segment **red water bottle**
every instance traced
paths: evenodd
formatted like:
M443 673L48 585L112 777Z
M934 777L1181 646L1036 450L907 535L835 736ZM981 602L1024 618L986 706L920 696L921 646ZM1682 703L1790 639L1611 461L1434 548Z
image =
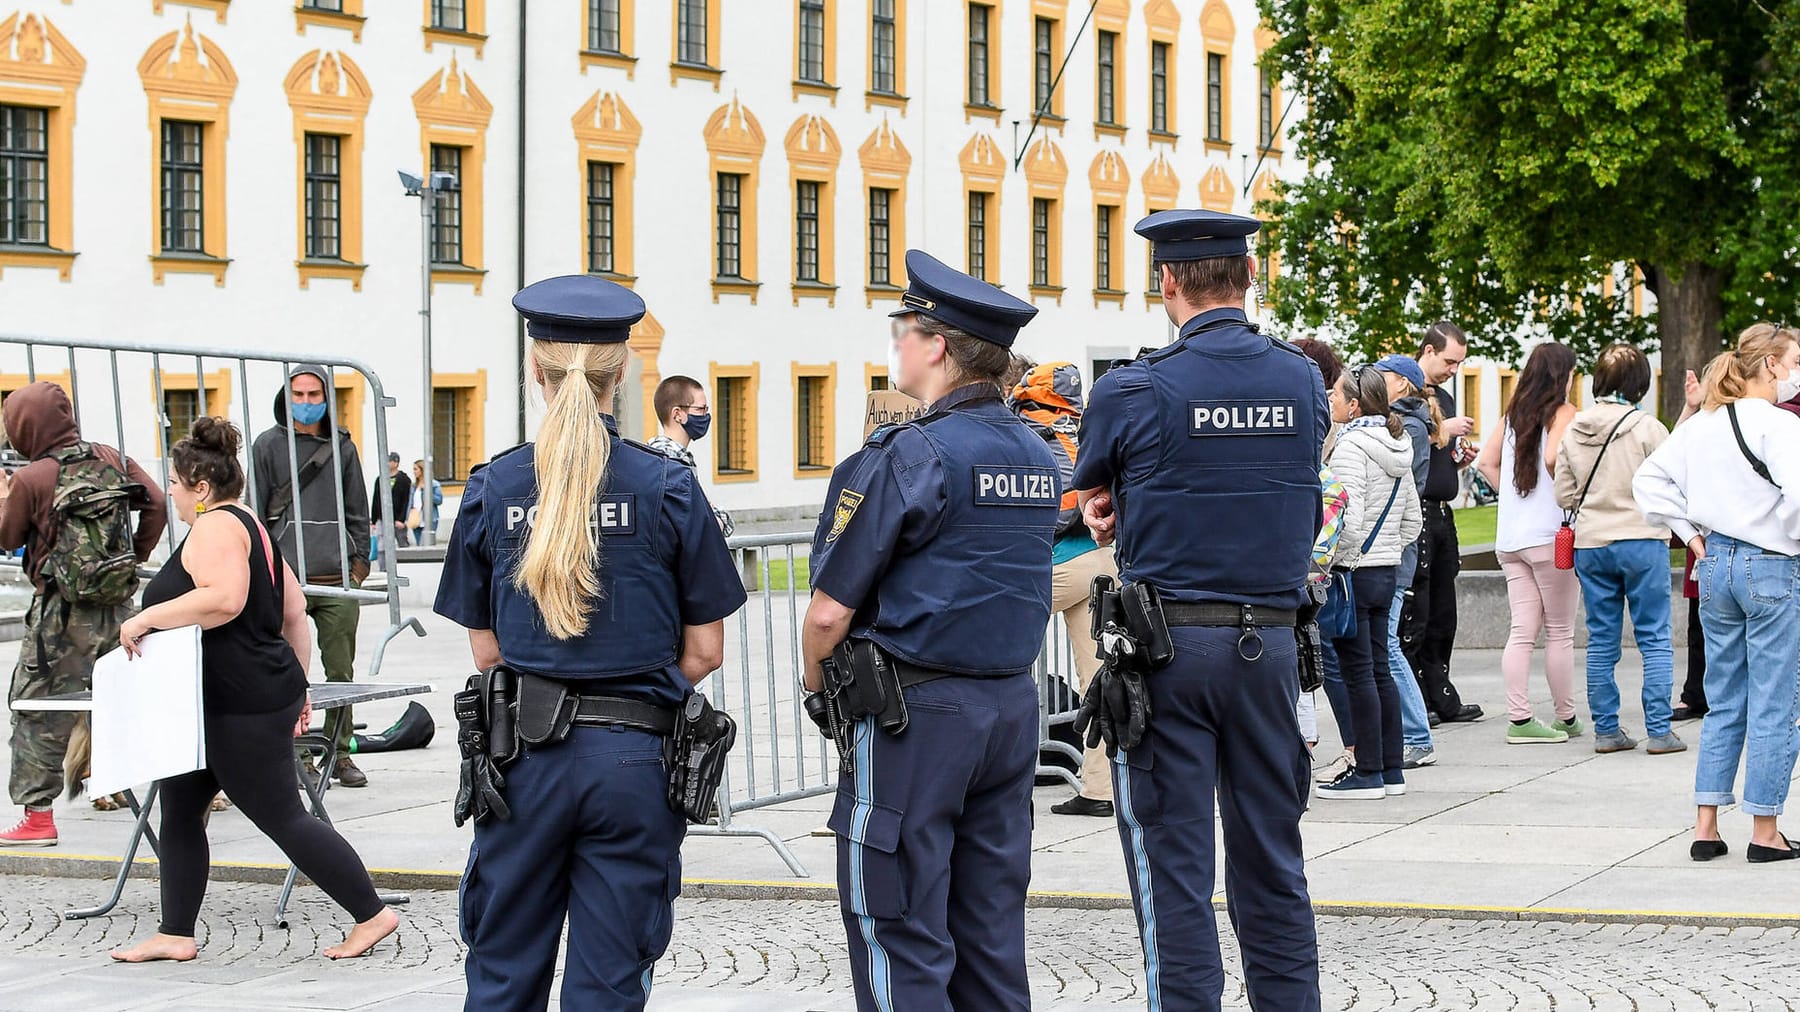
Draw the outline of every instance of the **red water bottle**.
M1575 561L1575 532L1569 521L1565 519L1557 531L1554 544L1554 565L1556 569L1566 571L1573 570Z

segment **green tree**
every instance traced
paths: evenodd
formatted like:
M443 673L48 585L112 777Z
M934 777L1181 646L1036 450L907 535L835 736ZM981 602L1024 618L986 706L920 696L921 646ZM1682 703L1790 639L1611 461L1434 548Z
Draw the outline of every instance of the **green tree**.
M1565 340L1586 360L1603 344L1619 339L1663 350L1661 409L1671 416L1680 410L1683 372L1703 365L1739 328L1757 319L1800 319L1800 163L1800 0L1262 0L1263 13L1280 38L1265 58L1298 85L1306 107L1296 112L1297 148L1314 169L1267 206L1288 276L1272 295L1275 315L1286 324L1335 331L1366 352L1397 347L1433 318L1452 318L1469 331L1476 354L1514 359L1521 334ZM1632 315L1629 266L1638 267L1658 306L1651 319Z

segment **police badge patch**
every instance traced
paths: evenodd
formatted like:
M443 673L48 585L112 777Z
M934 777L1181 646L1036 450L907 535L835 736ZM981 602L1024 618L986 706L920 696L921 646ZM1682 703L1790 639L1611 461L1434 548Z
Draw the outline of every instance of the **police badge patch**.
M842 490L834 510L833 523L826 539L827 544L835 542L843 532L864 499L864 494L848 490Z

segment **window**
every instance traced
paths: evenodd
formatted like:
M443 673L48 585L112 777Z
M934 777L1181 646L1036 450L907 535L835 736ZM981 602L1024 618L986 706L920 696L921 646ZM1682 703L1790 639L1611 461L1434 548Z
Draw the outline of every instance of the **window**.
M800 478L826 477L835 463L835 366L806 366L794 365L793 372L795 399L795 477Z
M1223 141L1224 89L1224 67L1225 57L1221 54L1209 52L1206 56L1207 79L1206 90L1207 116L1207 139L1211 141Z
M799 0L798 18L799 52L798 79L803 82L818 84L826 84L825 52L826 48L826 21L825 0Z
M458 187L436 191L434 198L434 213L431 231L432 263L463 265L463 227L461 178L464 148L433 143L430 148L431 171L450 173L458 180Z
M194 373L160 372L151 378L152 391L160 397L158 420L162 440L155 444L164 449L190 434L194 424L200 417L211 416L230 417L230 398L231 376L228 369L218 369L204 375L204 384L197 381ZM56 379L39 374L39 379Z
M741 278L741 204L744 175L720 172L717 177L716 205L717 209L716 232L716 274L719 278Z
M870 392L884 391L891 389L891 381L885 369L878 371L869 371L867 385Z
M1095 289L1102 291L1116 290L1113 272L1113 232L1117 208L1109 205L1098 205L1096 209L1095 228Z
M462 32L468 30L464 0L431 0L431 28Z
M1274 147L1275 135L1275 110L1274 87L1272 71L1265 66L1259 69L1259 93L1258 144L1266 152Z
M968 105L992 108L992 85L994 69L990 49L990 26L993 9L988 5L971 3L968 9Z
M305 182L306 258L311 259L341 259L341 176L340 161L341 137L329 134L306 133L304 137L305 149Z
M1267 300L1273 275L1272 254L1268 249L1260 249L1256 252L1258 295L1259 300Z
M1040 114L1049 115L1055 68L1054 34L1056 25L1053 20L1039 17L1035 19L1034 44L1034 110Z
M1168 56L1169 44L1162 42L1154 42L1151 49L1151 131L1159 133L1168 133Z
M49 210L48 111L42 108L0 105L0 243L45 246L49 245Z
M1482 416L1481 407L1481 371L1477 368L1472 368L1465 365L1461 371L1461 397L1458 405L1459 413L1475 420L1475 428L1468 434L1471 440L1478 438L1480 434L1479 428Z
M192 122L165 120L161 123L162 141L161 210L162 215L161 248L164 253L204 253L204 201L203 176L204 124Z
M869 199L868 239L869 247L869 285L888 285L892 283L890 256L890 213L894 190L873 188L868 191Z
M1509 369L1501 369L1499 373L1499 408L1500 414L1504 415L1508 409L1516 387L1517 379L1517 371Z
M453 482L465 480L472 465L469 450L472 427L474 423L470 392L465 389L433 388L433 425L432 438L434 479L443 482Z
M1034 198L1032 223L1033 249L1032 285L1036 287L1050 287L1051 212L1054 201L1042 198Z
M606 162L590 161L587 165L587 201L588 273L615 273L614 251L615 225L614 187L616 165Z
M678 0L677 23L677 58L679 62L701 66L709 66L709 0Z
M165 445L172 445L189 434L200 415L198 390L164 390L162 415Z
M1117 123L1115 103L1116 43L1118 34L1108 31L1098 31L1096 38L1096 119L1099 124L1113 125Z
M968 195L968 273L972 276L984 280L988 277L987 268L987 221L990 194L972 190Z
M343 12L342 0L304 0L302 6L309 9L336 12Z
M893 95L898 93L897 65L897 44L898 34L896 14L896 0L873 0L871 11L871 69L870 90L879 94Z
M798 282L819 283L820 234L819 221L821 184L817 181L801 180L796 183L795 207L796 225L796 256L795 277Z
M713 449L715 478L721 481L751 481L757 477L757 410L754 402L759 382L759 366L721 366L714 364L711 368L713 417L716 436Z
M622 42L620 0L590 0L588 48L593 51L618 55L623 55Z
M363 0L298 0L294 7L297 34L304 34L307 26L315 26L348 30L354 42L361 42L364 23Z

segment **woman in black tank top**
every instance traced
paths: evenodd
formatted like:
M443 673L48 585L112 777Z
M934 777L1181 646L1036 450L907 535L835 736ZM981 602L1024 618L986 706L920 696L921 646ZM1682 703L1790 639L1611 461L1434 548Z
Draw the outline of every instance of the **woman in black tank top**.
M195 928L210 869L205 819L212 798L220 790L310 878L358 921L344 942L323 952L331 959L363 955L398 927L398 915L382 904L357 854L329 824L314 818L301 806L295 777L292 739L311 723L305 663L313 650L302 590L252 513L237 501L244 485L239 432L222 418L204 418L171 450L171 500L192 530L144 592L144 610L124 623L119 637L127 654L136 654L142 637L153 631L198 624L202 629L202 676L207 768L161 781L162 843L159 854L163 919L156 937L111 955L121 962L195 959Z

